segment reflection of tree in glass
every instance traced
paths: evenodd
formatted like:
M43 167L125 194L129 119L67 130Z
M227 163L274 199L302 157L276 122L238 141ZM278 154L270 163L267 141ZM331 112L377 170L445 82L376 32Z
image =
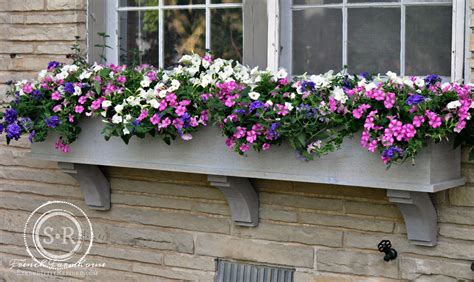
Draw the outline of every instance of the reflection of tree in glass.
M205 53L205 9L186 9L164 10L164 63L166 68L175 64L182 56L193 52L202 55ZM242 57L243 40L242 11L239 7L230 9L213 9L211 15L211 49L214 55L226 59L235 59L241 61ZM127 48L123 48L122 56L131 61L133 57L131 50L138 49L140 53L141 63L157 64L155 55L157 55L158 26L159 16L158 11L146 11L141 13L141 30L138 30L138 19L127 19L127 26L132 25L134 27L127 27ZM158 6L158 0L127 0L127 6ZM200 0L166 0L165 4L182 5L189 5L204 2ZM129 12L129 16L135 12Z
M203 55L205 51L205 10L201 9L190 9L186 10L169 10L165 11L165 20L164 47L165 45L164 53L165 59L164 57L165 66L170 66L177 63L181 56L184 54L193 52L198 54Z
M211 37L212 39L211 48L215 56L227 59L234 59L242 62L243 33L242 12L241 8L235 9L216 9L211 12Z

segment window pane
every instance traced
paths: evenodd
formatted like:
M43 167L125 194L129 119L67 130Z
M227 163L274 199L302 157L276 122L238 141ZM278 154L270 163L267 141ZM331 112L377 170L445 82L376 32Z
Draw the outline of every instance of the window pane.
M296 5L312 4L314 5L327 4L331 4L342 3L342 0L293 0L293 4Z
M120 45L120 63L145 63L157 66L158 64L158 11L131 11L129 12L119 12L119 25L120 35L119 39Z
M162 2L166 5L186 5L201 4L205 4L205 0L165 0Z
M211 3L214 4L229 3L242 3L242 0L211 0Z
M452 27L452 7L448 6L430 7L425 6L421 7L407 7L406 28L406 75L416 75L437 74L445 76L450 76L451 64L451 49Z
M182 55L189 54L193 52L202 55L205 53L205 9L181 9L179 10L166 10L164 14L164 21L165 25L164 30L164 63L165 67L172 66L178 62Z
M399 8L358 8L356 9L349 9L348 16L348 63L349 71L353 73L367 72L372 73L384 73L388 71L400 72L400 20L401 14Z
M239 7L234 9L213 9L211 12L211 50L216 57L221 57L225 59L235 59L242 63L243 49L243 34L242 11Z
M400 2L400 0L348 0L348 3L379 3L396 2Z
M120 0L119 4L121 8L122 7L127 7L144 6L158 6L158 0Z
M306 72L314 74L326 72L331 69L338 70L342 68L342 9L318 8L312 8L293 12L293 70L293 74L301 74Z

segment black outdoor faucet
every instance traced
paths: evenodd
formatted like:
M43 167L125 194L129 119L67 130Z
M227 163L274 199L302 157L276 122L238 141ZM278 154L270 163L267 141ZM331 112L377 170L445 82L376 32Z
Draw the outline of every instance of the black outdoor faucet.
M390 241L388 240L382 240L378 245L378 250L385 253L384 259L387 263L388 262L397 258L397 251L394 249L392 249L392 246Z

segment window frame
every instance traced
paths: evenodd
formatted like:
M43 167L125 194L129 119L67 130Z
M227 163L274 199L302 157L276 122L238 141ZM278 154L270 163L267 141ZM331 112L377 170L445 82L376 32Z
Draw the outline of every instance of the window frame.
M268 0L269 30L274 31L268 33L268 66L272 69L276 69L280 67L286 68L291 74L292 64L292 0ZM443 0L437 0L443 5L452 5L452 36L451 59L451 80L458 81L467 78L467 70L465 73L466 45L465 40L467 36L466 24L467 10L466 4L464 0L452 0L452 3L447 3ZM402 11L401 16L401 30L400 35L402 40L400 54L401 70L401 74L404 75L405 59L405 13L404 9L408 6L432 5L434 3L422 3L416 0L400 0L400 2L390 2L374 4L374 3L348 3L348 0L342 0L342 4L300 5L295 5L297 9L301 6L314 8L319 7L339 7L343 6L343 52L342 57L343 65L347 64L347 12L348 6L355 7L401 7Z

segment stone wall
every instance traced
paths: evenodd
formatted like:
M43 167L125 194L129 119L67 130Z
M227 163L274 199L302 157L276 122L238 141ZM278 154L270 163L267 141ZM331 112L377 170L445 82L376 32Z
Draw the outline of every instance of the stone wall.
M232 225L227 204L221 192L211 186L202 175L103 167L112 187L112 210L104 212L90 210L86 207L81 193L75 180L60 171L55 163L35 161L26 158L28 143L19 142L7 147L0 138L0 235L0 280L15 281L20 279L9 270L9 260L16 258L28 258L23 242L23 227L30 212L47 200L66 200L83 208L91 219L96 234L95 243L87 260L106 264L105 269L99 269L97 277L62 277L69 281L88 279L125 281L188 280L212 281L215 273L215 258L223 258L247 262L294 267L296 271L295 281L470 281L474 279L470 266L474 259L474 163L468 163L464 158L463 171L468 183L462 187L434 194L433 198L438 212L439 228L439 243L435 248L414 246L407 241L404 222L396 206L388 202L384 190L275 181L251 180L257 189L261 200L259 227L253 228ZM18 78L31 77L51 59L62 60L73 42L73 35L85 35L85 1L47 0L0 0L0 81ZM399 253L399 259L386 263L376 248L377 242L389 238ZM36 277L21 277L22 280L36 280Z

